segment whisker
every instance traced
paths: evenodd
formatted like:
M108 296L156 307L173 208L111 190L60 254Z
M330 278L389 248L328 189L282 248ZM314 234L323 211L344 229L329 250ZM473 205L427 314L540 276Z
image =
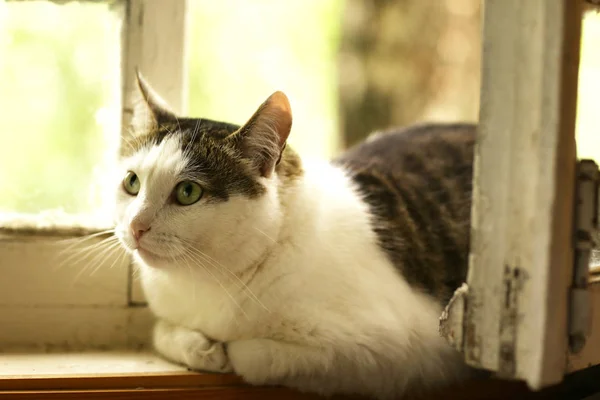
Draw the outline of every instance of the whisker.
M109 256L114 258L113 262L109 265L108 269L110 270L111 269L122 262L126 259L128 253L123 249L119 246L112 250ZM100 267L103 264L99 264Z
M179 119L178 117L175 117L178 127L178 128L180 132L182 131Z
M56 243L62 244L63 243L67 243L75 241L84 240L90 239L96 237L110 233L114 233L114 228L110 228L112 229L103 230L103 231L96 232L92 234L75 237L67 239L61 239L56 241Z
M197 301L197 297L196 296L197 290L196 281L193 276L193 270L191 265L189 264L191 263L185 263L185 264L187 267L190 274L190 279L192 279L192 301L195 302ZM171 246L169 246L169 249L171 249Z
M191 247L187 250L196 252L196 255L201 257L207 262L212 265L216 269L228 273L232 277L236 279L240 286L235 286L238 288L242 288L242 293L246 294L250 298L267 311L270 312L270 311L260 300L248 286L245 282L238 277L238 276L225 266L213 258L198 249Z
M84 236L75 238L66 239L58 240L54 242L57 245L70 244L64 249L58 252L61 254L67 252L72 248L78 245L100 236L106 235L110 233L114 233L114 229L107 230Z
M226 294L248 320L249 317L245 311L223 284L199 259L193 257L193 253L189 252L189 249L184 249L184 256L192 261L196 261L199 266L203 268L205 272L207 272L224 291Z
M104 250L104 259L107 260L111 258L112 257L114 257L119 250L121 248L119 243L118 243L110 245L107 249ZM101 259L96 260L95 258L94 263L90 264L93 266L95 262L96 266L90 273L89 276L93 275L101 268L103 264L103 260ZM103 254L99 254L100 256Z
M111 269L117 264L123 261L123 259L127 254L128 253L124 250L126 249L122 249L121 253L113 262L109 267L109 269Z
M87 238L74 243L66 248L60 251L59 253L70 253L74 251L79 251L75 249L77 246L81 246L84 248L94 246L100 243L112 240L116 240L117 238L115 236L111 235L101 240L94 244L94 243L90 244L89 241L92 239L98 239L98 237L91 238Z
M70 249L71 254L67 256L64 254L59 254L60 262L54 267L54 271L58 270L66 265L73 263L78 263L82 261L89 253L99 250L101 250L113 243L114 241L118 241L117 237L112 236L94 244L86 245L80 249Z
M186 146L183 153L185 157L189 156L190 151L191 147L196 140L199 129L200 119L198 119L195 124L194 130L192 132L190 140Z
M92 276L102 265L100 261L104 255L107 255L107 258L113 254L120 244L119 242L115 242L109 244L94 256L91 260L87 262L85 266L81 268L74 278L73 283L74 284L80 279L83 274L91 268L92 270L88 276Z
M260 233L262 234L273 242L273 243L277 243L277 241L258 228L254 227L252 227Z
M131 267L132 275L132 279L135 281L137 281L141 279L141 273L140 268L135 261L131 263L132 269Z

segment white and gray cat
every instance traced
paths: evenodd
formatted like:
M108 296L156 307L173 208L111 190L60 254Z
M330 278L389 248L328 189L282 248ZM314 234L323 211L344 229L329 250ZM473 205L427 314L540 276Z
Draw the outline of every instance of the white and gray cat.
M393 398L412 390L439 387L467 376L467 370L458 354L438 335L438 318L452 291L465 279L467 264L473 139L475 127L467 125L429 125L377 135L331 163L305 161L286 145L292 123L291 107L284 93L276 92L266 100L244 126L176 116L140 76L139 84L143 99L134 112L135 140L124 151L121 164L123 180L118 191L118 217L115 232L122 243L137 259L146 296L157 320L153 335L155 349L166 358L196 370L237 373L251 384L279 384L321 394L354 393L381 399Z

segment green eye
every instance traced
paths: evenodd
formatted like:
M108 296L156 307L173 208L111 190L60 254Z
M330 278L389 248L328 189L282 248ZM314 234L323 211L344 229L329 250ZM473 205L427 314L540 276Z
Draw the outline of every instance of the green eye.
M130 171L129 171L123 180L123 186L126 192L131 195L136 195L139 193L141 184L139 179L135 173Z
M183 181L178 184L175 189L175 196L178 203L182 205L190 205L196 203L202 196L203 192L201 187L197 183L190 181Z

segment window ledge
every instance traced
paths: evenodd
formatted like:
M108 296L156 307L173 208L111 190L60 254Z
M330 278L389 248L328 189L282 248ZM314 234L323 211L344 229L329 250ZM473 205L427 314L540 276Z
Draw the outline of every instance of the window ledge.
M199 400L269 399L316 400L324 398L315 395L303 394L292 390L276 387L252 387L243 383L239 377L231 374L215 374L190 372L184 367L169 363L148 352L118 352L107 352L36 354L22 353L0 354L0 397L20 400L47 399L129 399L152 400L156 399ZM473 381L447 390L418 398L422 400L443 398L449 400L456 399L467 400L482 399L497 400L509 398L530 399L554 399L571 392L572 387L585 388L581 378L575 382L568 378L571 382L536 393L530 392L523 382L492 380ZM335 399L351 399L351 397L336 397ZM591 392L588 386L586 393Z
M74 215L65 213L59 210L49 210L35 214L26 214L18 213L0 212L0 238L13 235L24 236L83 236L112 228L112 226L106 222L111 220L107 215L100 214L92 215Z
M0 355L0 388L5 388L4 380L50 378L72 376L88 376L128 374L134 373L139 374L179 374L187 372L186 368L165 361L149 352L120 351L101 352L35 353L25 352L11 352Z

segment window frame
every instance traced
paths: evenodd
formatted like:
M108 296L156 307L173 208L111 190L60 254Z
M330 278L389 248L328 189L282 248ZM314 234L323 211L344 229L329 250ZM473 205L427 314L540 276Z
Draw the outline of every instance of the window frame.
M592 329L586 347L576 355L569 352L567 332L573 259L572 227L575 186L575 112L580 31L582 11L569 0L487 0L485 5L481 110L475 169L471 266L467 284L452 301L442 327L469 364L498 372L505 377L522 379L536 389L561 381L565 374L600 362L600 281L591 285ZM52 292L53 260L61 247L51 248L50 244L65 237L73 237L98 230L71 226L64 228L0 228L0 270L8 271L0 300L0 348L82 349L114 347L146 347L152 318L128 256L107 260L115 265L103 275L83 276L78 288L56 303L48 302ZM122 144L130 138L129 127L135 99L136 69L140 70L177 112L186 113L187 79L185 46L187 21L186 0L117 0L110 3L123 19L121 39L122 107ZM31 284L31 279L7 254L11 251L27 256L25 263L39 283L25 300L19 299L23 288ZM118 285L115 297L105 296L85 288L101 287L108 282ZM523 194L529 196L526 209L514 216L515 207ZM515 160L527 160L508 174L497 166L510 167ZM532 181L539 185L539 193L532 193L528 186ZM537 276L541 279L521 281L518 276ZM543 171L549 166L554 175L545 178ZM536 91L518 90L535 85ZM513 320L500 329L500 321ZM504 246L496 246L501 235ZM536 229L528 231L531 221ZM507 264L505 260L520 260Z
M487 0L484 9L480 120L475 152L470 264L467 283L456 292L441 319L441 332L463 355L468 365L492 371L504 378L525 380L532 389L540 389L562 381L565 374L600 363L600 271L593 272L580 303L574 303L575 225L575 200L577 196L575 128L581 28L584 6L583 0ZM584 318L589 327L584 348L577 351L569 346L569 330L574 318Z
M4 271L0 286L0 351L13 349L60 350L73 351L121 347L137 349L147 347L153 317L147 308L138 280L135 276L131 257L118 247L101 260L93 252L87 258L73 257L63 252L73 244L72 239L99 232L100 228L74 225L69 221L60 221L59 225L41 218L0 228L0 270ZM140 71L170 104L175 111L185 113L187 105L186 30L188 21L186 0L106 0L112 10L121 20L121 147L132 136L129 128L137 93L136 70ZM80 272L85 262L99 264L95 272ZM99 235L86 243L100 242L107 235ZM60 5L69 1L46 0ZM66 265L56 265L61 256Z

